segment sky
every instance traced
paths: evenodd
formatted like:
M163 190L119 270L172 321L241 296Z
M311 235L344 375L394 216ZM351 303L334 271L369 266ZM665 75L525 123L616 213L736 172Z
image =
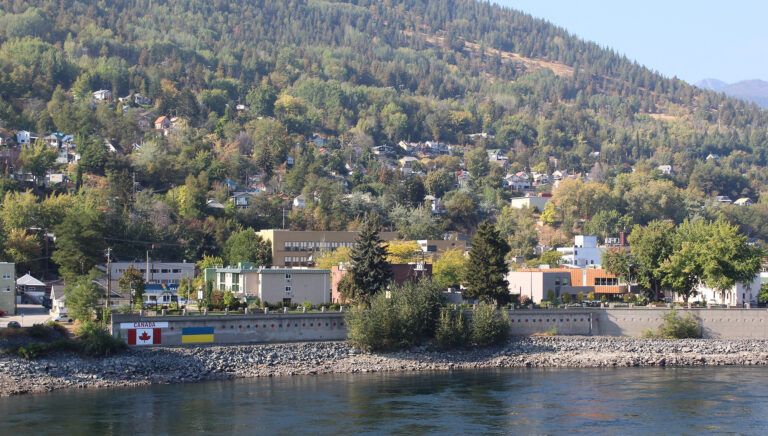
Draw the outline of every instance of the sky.
M564 28L577 36L610 48L668 77L676 76L691 83L707 78L715 78L729 83L751 79L768 79L768 1L760 0L699 0L638 0L632 1L612 0L493 0L500 4L520 10Z

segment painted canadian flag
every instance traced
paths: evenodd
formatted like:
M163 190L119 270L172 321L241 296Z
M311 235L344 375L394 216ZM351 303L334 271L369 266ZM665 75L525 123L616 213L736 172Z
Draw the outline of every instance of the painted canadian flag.
M157 345L161 344L161 328L140 328L136 329L128 329L128 344L140 346L149 345Z

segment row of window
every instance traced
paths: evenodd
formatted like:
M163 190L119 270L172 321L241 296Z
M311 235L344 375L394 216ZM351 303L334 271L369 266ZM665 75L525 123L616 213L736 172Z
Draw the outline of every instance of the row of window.
M152 269L149 271L153 274L161 273L162 274L167 274L171 273L175 274L179 274L183 271L180 269ZM123 268L115 270L119 274L123 274L128 270L126 269L121 269ZM139 268L138 271L142 273L146 273L146 269L144 268Z
M284 251L305 251L328 250L332 250L341 247L352 247L355 242L328 242L304 241L298 242L284 242Z
M617 278L595 278L595 286L618 286L619 284L619 279Z

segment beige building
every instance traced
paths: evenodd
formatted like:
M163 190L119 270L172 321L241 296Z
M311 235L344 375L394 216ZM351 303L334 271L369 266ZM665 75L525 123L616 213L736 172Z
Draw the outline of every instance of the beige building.
M550 197L532 196L527 196L525 197L520 197L512 198L510 203L512 208L519 209L527 208L530 209L535 209L539 212L543 212L544 209L551 198Z
M4 312L7 315L16 315L16 284L15 263L0 262L0 311Z
M206 279L214 280L214 288L223 291L230 291L236 294L248 296L256 296L263 302L274 304L280 302L287 304L300 304L307 301L317 304L331 303L331 278L329 270L302 268L271 268L255 267L250 264L244 263L236 267L212 268L205 272Z
M281 267L309 267L314 266L316 257L322 252L331 251L340 247L350 247L354 245L359 232L349 231L302 231L276 230L272 229L256 232L264 239L271 242L272 250L272 264ZM395 232L380 232L380 238L385 241L397 240L399 235Z

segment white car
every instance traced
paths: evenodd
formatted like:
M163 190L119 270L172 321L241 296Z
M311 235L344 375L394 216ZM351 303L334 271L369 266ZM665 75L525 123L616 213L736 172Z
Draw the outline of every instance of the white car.
M66 312L62 313L61 312L56 315L52 316L52 320L56 322L62 322L71 323L73 320Z

